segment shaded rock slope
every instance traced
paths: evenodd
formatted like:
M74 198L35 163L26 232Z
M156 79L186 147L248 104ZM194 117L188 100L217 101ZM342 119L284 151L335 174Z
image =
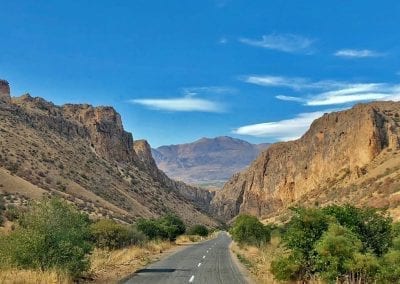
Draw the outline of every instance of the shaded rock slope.
M141 217L156 217L169 212L174 212L181 216L188 224L201 223L214 226L216 222L205 213L213 196L212 193L172 180L158 169L151 155L151 148L145 140L134 141L131 133L124 131L120 115L111 107L95 107L86 104L57 106L41 98L25 95L11 99L9 84L2 79L0 86L0 193L4 194L6 199L16 204L22 204L31 198L39 198L44 195L56 195L67 199L94 216L106 216L122 220L131 221Z

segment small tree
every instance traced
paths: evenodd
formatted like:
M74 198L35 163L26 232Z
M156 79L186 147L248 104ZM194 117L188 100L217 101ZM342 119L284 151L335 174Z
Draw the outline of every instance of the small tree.
M352 262L356 253L362 248L362 244L355 234L348 229L334 223L329 225L329 227L327 231L315 245L315 249L318 254L317 257L317 266L325 280L330 281L334 281L337 279L342 279L348 273L349 269L348 264Z
M206 226L197 224L199 225L195 225L190 228L187 233L190 235L198 235L204 237L208 236L209 232Z
M271 230L266 226L261 223L256 217L248 215L239 215L236 219L230 231L233 239L240 244L247 244L259 246L269 242L271 238Z
M167 239L172 241L176 239L176 237L186 232L186 227L182 220L174 214L169 214L159 219L139 219L136 225L138 229L146 235L150 239L156 239L158 238L163 239Z
M165 234L166 238L167 238L171 241L175 240L178 236L185 233L186 229L186 227L183 221L177 216L173 214L167 214L166 216L162 217L159 221L160 226Z

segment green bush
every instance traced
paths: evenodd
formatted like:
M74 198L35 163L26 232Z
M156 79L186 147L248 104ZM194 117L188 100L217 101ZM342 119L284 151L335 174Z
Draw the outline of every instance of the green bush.
M301 271L302 264L294 257L291 254L290 256L284 257L281 256L271 262L271 272L277 280L283 281L296 280L300 278L298 275Z
M197 225L192 226L188 231L187 234L192 235L196 235L204 237L208 236L209 232L209 231L206 226L197 224L199 225Z
M271 232L270 228L262 224L256 217L248 215L239 215L236 219L230 231L233 239L240 244L246 244L260 246L264 244L269 242L271 238Z
M176 237L184 233L185 233L186 229L185 225L181 219L175 215L169 214L165 216L158 219L139 219L136 225L138 229L146 235L150 239L167 239L172 241L176 239Z
M400 279L400 269L395 268L395 263L400 263L400 225L392 224L392 220L387 213L370 208L359 208L348 205L341 206L334 205L323 208L293 208L294 215L281 231L283 244L288 250L288 255L284 257L279 257L271 262L271 271L278 280L308 281L317 277L325 280L330 283L348 283L373 283L379 280L379 283L397 283Z
M18 222L19 226L0 242L0 259L2 259L2 264L19 268L47 270L50 269L56 269L64 271L73 276L78 276L89 268L89 264L87 256L91 249L90 243L88 242L89 236L88 226L89 222L88 216L80 213L73 207L65 202L58 199L45 199L40 202L31 204L28 210L19 217Z
M91 238L96 247L114 249L125 247L131 245L139 245L143 244L146 238L144 234L136 229L131 225L125 225L119 224L111 220L107 219L102 219L92 224L91 223L90 228Z
M392 240L392 220L387 213L381 213L372 208L359 208L349 205L340 206L336 205L326 207L322 211L326 214L335 217L339 224L348 228L354 233L355 233L362 242L363 246L362 251L365 252L371 251L378 256L380 256L389 250Z
M379 274L379 283L400 283L400 251L391 250L382 257L381 262L381 266Z

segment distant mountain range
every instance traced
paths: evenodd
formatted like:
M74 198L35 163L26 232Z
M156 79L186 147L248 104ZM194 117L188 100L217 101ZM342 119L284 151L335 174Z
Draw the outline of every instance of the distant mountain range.
M158 167L167 174L171 178L193 184L209 187L221 186L235 173L244 169L257 157L261 150L265 149L270 145L266 143L262 144L254 144L238 139L226 136L212 138L202 138L192 143L166 146L162 146L151 150Z

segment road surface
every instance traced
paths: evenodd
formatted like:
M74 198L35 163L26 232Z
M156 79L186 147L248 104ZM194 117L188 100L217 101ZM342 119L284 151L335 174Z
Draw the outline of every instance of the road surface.
M206 284L221 283L231 284L242 283L247 283L247 281L231 256L229 247L231 239L226 232L222 232L214 239L192 245L169 256L147 267L136 272L134 276L125 282L125 284L147 284L161 283L165 284L186 283L202 283Z

